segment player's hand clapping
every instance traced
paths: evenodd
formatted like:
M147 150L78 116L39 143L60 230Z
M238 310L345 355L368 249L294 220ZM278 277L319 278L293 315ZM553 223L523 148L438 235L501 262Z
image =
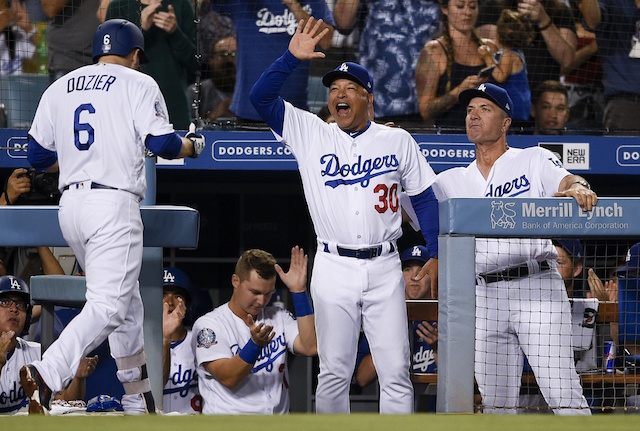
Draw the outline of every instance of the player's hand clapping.
M0 368L3 367L7 360L7 355L9 348L11 342L15 334L14 330L0 333Z
M438 258L430 258L424 265L418 274L414 278L415 282L420 280L428 274L430 278L431 298L438 299Z
M252 317L249 313L247 316L248 324L251 334L251 338L255 344L261 347L267 346L275 336L272 325L266 325L263 323L256 324Z
M596 298L600 301L618 301L618 286L616 280L611 280L607 281L603 284L601 280L596 274L592 268L589 268L587 280L591 291L587 293L587 298Z
M321 40L329 31L327 28L322 29L323 20L315 21L314 17L310 17L308 21L300 20L296 32L290 41L288 49L295 57L302 61L307 60L318 59L325 58L325 54L321 52L316 52L315 48Z
M306 256L303 249L298 246L292 247L291 258L291 262L289 271L285 273L278 263L274 266L276 271L283 282L292 293L306 292L308 256Z
M176 298L177 304L175 308L171 312L169 311L170 305L166 302L163 303L163 335L166 339L170 339L172 334L180 328L183 320L186 314L186 306L181 298Z

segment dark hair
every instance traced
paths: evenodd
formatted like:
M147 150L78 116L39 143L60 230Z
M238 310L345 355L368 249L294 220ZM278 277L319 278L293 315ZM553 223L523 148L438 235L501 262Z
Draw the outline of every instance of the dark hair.
M533 40L535 36L534 30L530 20L522 14L516 11L509 9L503 9L500 17L497 23L497 32L500 43L510 48L520 49L529 46Z
M455 60L455 56L452 39L449 33L448 22L448 16L440 11L442 22L442 29L441 34L443 38L445 51L447 58L447 64L445 73L447 74L446 92L448 93L451 89L451 76L453 65ZM479 47L484 44L474 28L471 33L471 38ZM440 7L444 8L448 7L450 0L439 0Z
M268 280L276 277L275 265L276 261L272 254L262 250L256 249L251 249L244 252L239 259L235 268L235 274L242 280L247 280L250 276L252 270L255 270L260 277Z
M539 84L534 91L533 100L534 106L542 95L542 94L546 92L559 93L563 94L568 102L568 92L566 87L560 81L552 80L547 80Z

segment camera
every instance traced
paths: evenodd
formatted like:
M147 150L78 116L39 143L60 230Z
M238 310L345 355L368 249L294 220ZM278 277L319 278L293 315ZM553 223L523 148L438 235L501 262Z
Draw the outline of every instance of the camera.
M35 205L39 204L44 205L58 205L61 194L58 188L58 183L59 173L36 172L35 168L31 168L25 173L20 175L20 177L26 176L29 177L31 184L31 191L23 194L17 199L16 204L29 205Z

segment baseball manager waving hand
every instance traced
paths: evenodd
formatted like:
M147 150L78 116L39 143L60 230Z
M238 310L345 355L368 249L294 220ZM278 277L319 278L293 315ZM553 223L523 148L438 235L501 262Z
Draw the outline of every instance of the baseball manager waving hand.
M409 377L409 349L403 279L396 241L401 235L401 213L398 195L404 189L411 198L432 257L425 265L423 272L430 275L434 294L437 280L437 202L431 188L435 175L412 136L402 129L383 126L370 121L369 112L372 108L374 83L367 70L356 63L344 63L324 76L323 82L329 89L329 109L337 123L327 124L311 113L297 108L278 96L287 78L302 61L325 57L314 49L328 30L321 30L321 20L301 20L287 51L268 68L253 87L250 97L257 111L272 129L276 138L290 148L298 163L307 202L317 237L318 246L311 282L311 292L314 303L320 365L316 401L317 413L349 413L349 385L354 369L359 332L362 325L369 341L381 388L380 409L381 413L411 413L413 406L413 389Z

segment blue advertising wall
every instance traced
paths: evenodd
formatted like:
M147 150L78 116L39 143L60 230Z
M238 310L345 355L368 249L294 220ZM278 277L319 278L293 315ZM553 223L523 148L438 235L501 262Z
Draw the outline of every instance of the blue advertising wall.
M159 169L216 170L296 170L297 165L289 150L275 140L269 131L203 131L207 144L205 151L198 159L187 159L174 161L159 159L157 165ZM540 136L509 135L508 142L511 147L522 148L540 145L557 153L567 169L577 174L612 174L635 175L640 174L640 137L584 136L576 135ZM425 156L435 171L439 172L455 166L465 166L475 158L474 146L470 143L465 135L413 134ZM27 130L2 129L0 133L0 168L26 167Z

